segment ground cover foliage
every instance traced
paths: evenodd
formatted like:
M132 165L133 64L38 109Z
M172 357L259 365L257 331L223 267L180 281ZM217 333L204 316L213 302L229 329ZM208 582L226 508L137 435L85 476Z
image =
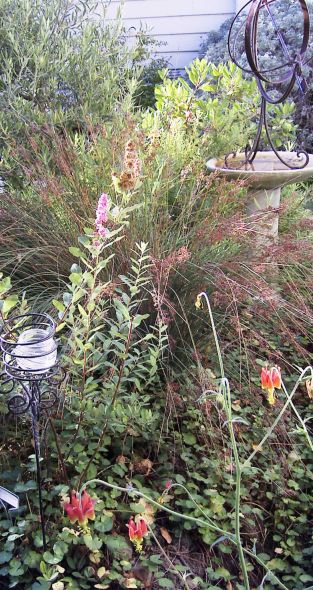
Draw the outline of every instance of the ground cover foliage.
M4 158L5 190L1 200L0 287L2 320L14 313L36 308L45 309L57 319L61 358L67 375L56 407L41 419L45 511L49 545L43 554L38 511L34 454L28 418L12 419L7 412L5 400L1 395L1 483L21 496L21 508L18 514L1 513L0 575L5 587L38 590L72 590L98 588L193 588L238 590L282 588L304 590L312 587L312 518L308 508L312 500L312 452L308 443L313 390L309 371L300 381L290 402L282 413L288 395L280 389L272 406L260 385L260 370L267 363L281 366L285 386L290 393L312 356L312 217L308 209L310 189L295 186L284 190L280 214L280 239L270 247L255 248L262 216L271 217L271 210L251 218L245 213L247 186L224 182L205 173L205 159L244 147L254 130L256 102L254 83L244 79L233 66L214 66L198 60L190 68L186 79L170 80L164 71L155 92L156 108L138 110L135 86L120 87L119 68L128 63L121 53L121 64L112 67L112 97L99 88L99 103L91 99L88 108L51 106L41 120L32 108L34 126L25 125L20 136L19 116L9 129L14 146ZM71 493L97 477L86 489L95 502L95 521L71 524L64 507ZM143 518L149 528L140 554L130 541L127 526L131 517ZM272 121L286 141L293 141L292 105L286 113L279 108L271 113ZM219 359L206 304L199 310L197 294L204 290L210 297L223 363ZM105 115L102 99L112 100ZM271 433L270 429L282 411L281 419Z

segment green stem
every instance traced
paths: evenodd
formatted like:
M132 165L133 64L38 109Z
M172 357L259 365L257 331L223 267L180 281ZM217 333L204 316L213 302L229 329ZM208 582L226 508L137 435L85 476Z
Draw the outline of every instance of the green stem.
M166 506L159 503L143 493L136 489L130 486L129 488L115 485L99 479L92 479L84 484L80 490L80 495L90 484L94 484L94 483L103 485L111 489L120 491L124 493L133 494L144 499L153 505L172 515L189 521L194 522L200 526L208 528L215 531L228 538L234 542L233 536L228 533L222 529L205 521L204 520L187 515L182 515L182 514L171 509Z
M284 392L286 396L289 401L290 405L292 408L299 421L300 422L309 445L311 450L312 452L313 450L313 444L310 436L307 429L304 421L298 411L292 400L291 396L289 396L289 394L284 384L285 383L282 383L282 387Z
M267 431L265 435L262 440L257 447L243 464L242 469L243 469L249 465L251 461L271 435L284 414L286 410L290 404L295 393L301 381L307 372L312 372L312 368L309 366L303 370L294 387L291 393L288 397L286 402L276 418L272 425Z
M241 474L242 472L237 443L234 431L232 419L232 408L231 395L229 383L225 376L223 360L213 315L209 299L206 293L203 292L198 295L199 301L202 297L205 299L208 309L212 329L219 361L221 376L221 389L223 393L227 413L228 425L232 447L234 455L236 471L235 506L235 531L237 548L246 590L250 590L250 586L248 573L241 538L240 508L241 492Z
M211 325L215 343L217 353L220 367L222 381L225 377L225 376L223 360L220 348L219 341L216 329L213 315L209 299L206 293L205 292L201 292L198 296L199 299L204 298L207 304L210 320Z
M159 542L150 525L147 522L147 526L151 535L162 554L165 559L174 572L180 579L182 583L186 590L190 590L190 588L182 574L179 571L175 570L175 566L172 562L163 548Z
M182 484L174 483L175 484L171 484L171 486L169 489L179 488L183 490L188 496L191 501L195 506L200 513L202 513L207 520L208 523L212 524L213 528L214 527L216 526L212 520L201 507L195 500L192 496L188 489ZM165 490L165 492L163 492L162 497L166 494L168 490Z
M201 519L197 518L174 511L163 504L161 504L149 497L145 494L136 489L131 487L124 487L109 483L103 480L97 479L92 479L85 483L79 491L80 496L84 490L89 486L93 484L103 485L111 489L136 496L144 499L151 504L177 518L193 522L199 526L208 528L220 533L228 539L233 545L237 546L237 541L234 535ZM255 554L247 549L243 548L244 553L245 553L259 563L264 568L266 572L269 572L274 580L282 590L289 590L276 576L273 572L269 570L264 562Z
M49 421L54 437L57 451L58 457L62 470L65 483L70 487L70 482L68 476L64 458L62 453L61 446L55 426L53 421L51 417L49 417Z
M225 378L222 384L223 389L226 391L228 414L229 429L232 447L234 455L236 471L235 507L235 531L240 562L242 568L246 590L250 590L250 585L243 548L241 541L240 505L241 495L241 480L242 470L239 455L238 448L233 426L231 404L231 394L228 380Z

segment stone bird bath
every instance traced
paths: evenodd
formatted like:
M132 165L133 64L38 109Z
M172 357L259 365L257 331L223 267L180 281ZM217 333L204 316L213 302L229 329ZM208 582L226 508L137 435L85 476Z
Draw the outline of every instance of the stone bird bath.
M246 180L248 189L247 215L259 215L260 238L260 243L267 244L277 240L278 236L279 216L279 210L281 198L281 187L291 184L306 181L313 176L313 155L309 154L309 161L306 167L301 169L291 169L286 165L284 165L272 151L266 151L262 152L258 152L252 164L247 164L242 168L238 169L234 168L226 167L224 159L212 158L207 163L208 170L212 172L217 172L219 176L231 180ZM292 166L296 166L299 159L296 152L279 152L283 159ZM232 160L236 166L236 160L241 161L245 158L245 154L239 154ZM271 215L266 214L270 209ZM260 215L262 211L265 215Z

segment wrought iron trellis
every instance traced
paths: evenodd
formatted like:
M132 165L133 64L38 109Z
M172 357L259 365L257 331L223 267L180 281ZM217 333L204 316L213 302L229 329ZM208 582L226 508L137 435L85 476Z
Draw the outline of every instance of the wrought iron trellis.
M40 460L40 444L39 423L40 415L53 407L58 399L58 387L64 378L65 374L59 363L57 356L57 345L54 339L56 325L54 321L47 313L29 313L13 317L5 321L1 329L0 340L4 372L0 374L1 388L0 393L6 395L8 408L11 413L16 416L29 414L31 418L36 464L39 505L43 545L43 549L46 550L46 536L42 494L42 484Z
M303 95L306 89L306 84L303 74L303 67L309 60L305 60L310 38L310 18L307 4L305 0L297 0L301 11L303 23L303 32L301 45L298 51L292 52L288 46L272 8L278 0L249 0L240 10L235 17L230 28L228 39L228 49L231 59L243 72L251 74L255 77L261 97L260 117L257 132L252 146L247 146L245 152L245 158L237 164L238 169L252 164L259 150L263 128L270 146L282 164L291 169L302 169L306 167L309 161L309 154L301 148L297 152L298 162L294 165L286 159L282 155L276 148L270 132L267 114L267 104L277 105L287 100L296 85ZM266 11L274 29L285 58L286 62L268 69L262 69L259 62L258 47L258 34L261 11ZM241 64L237 55L238 40L243 27L239 27L237 33L233 36L235 26L243 13L250 6L245 23L244 46L249 68ZM236 153L231 153L225 159L226 167L234 168ZM271 79L271 74L282 72L278 79ZM278 96L273 95L267 86L276 91Z

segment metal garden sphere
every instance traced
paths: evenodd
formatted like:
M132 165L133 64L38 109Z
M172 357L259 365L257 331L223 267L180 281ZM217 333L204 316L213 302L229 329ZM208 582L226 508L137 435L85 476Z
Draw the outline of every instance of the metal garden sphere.
M303 75L303 68L310 38L310 18L307 4L305 0L295 0L302 18L302 36L298 47L288 45L277 18L272 9L278 0L249 0L241 9L236 16L231 26L228 39L228 48L231 59L242 71L253 75L256 80L261 99L261 108L260 119L257 134L252 147L246 147L246 160L241 162L241 166L251 164L255 158L261 141L262 130L264 129L269 143L273 151L281 162L289 168L302 169L309 163L309 155L303 150L298 150L299 163L295 166L286 162L276 148L271 137L267 117L267 104L277 105L287 100L296 85L301 93L305 92L306 84ZM283 57L283 63L262 69L260 62L260 57L258 49L258 35L260 23L260 17L262 13L266 14L276 34ZM238 43L242 27L234 34L235 27L239 18L249 6L244 32L244 46L247 65L239 63L238 50ZM229 156L225 162L228 166Z

